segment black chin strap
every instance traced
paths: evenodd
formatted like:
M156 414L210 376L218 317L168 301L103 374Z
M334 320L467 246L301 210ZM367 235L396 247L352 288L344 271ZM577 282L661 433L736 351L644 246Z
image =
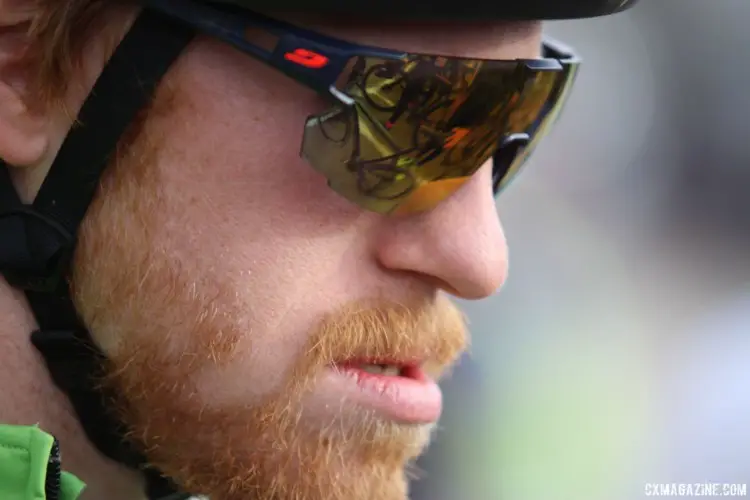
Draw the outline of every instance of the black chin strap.
M173 496L177 489L171 481L149 466L143 456L124 440L124 427L108 410L111 397L98 389L95 382L101 374L103 356L80 321L70 298L66 275L75 244L75 236L96 191L101 174L107 166L119 140L138 112L150 102L160 81L194 36L193 31L159 14L144 9L107 64L79 114L79 124L72 129L32 205L22 204L11 182L7 167L0 162L0 271L11 285L24 290L40 328L32 334L32 342L44 358L53 381L68 396L88 437L103 454L126 465L143 471L147 479L149 499L169 496L170 500L189 496Z

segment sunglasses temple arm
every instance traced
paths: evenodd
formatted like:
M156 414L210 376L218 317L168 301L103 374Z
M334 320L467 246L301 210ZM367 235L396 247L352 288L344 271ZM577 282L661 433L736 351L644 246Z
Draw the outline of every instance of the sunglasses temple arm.
M241 15L216 9L208 5L188 0L142 0L146 7L160 12L187 25L200 32L224 41L238 49L278 69L293 78L319 92L326 93L335 82L351 57L350 52L296 34L270 19L254 15ZM250 38L256 33L276 38L275 45L269 50L255 43Z

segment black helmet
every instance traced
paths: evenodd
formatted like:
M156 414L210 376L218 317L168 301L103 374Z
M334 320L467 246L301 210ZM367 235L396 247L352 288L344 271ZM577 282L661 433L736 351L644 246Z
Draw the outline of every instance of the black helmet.
M317 14L344 15L365 15L369 18L377 18L386 21L396 19L451 19L458 20L481 19L516 20L548 20L585 18L612 14L632 7L639 0L492 0L481 2L435 2L428 0L413 0L406 3L401 0L379 0L375 2L364 2L352 0L316 0L312 9ZM278 0L271 2L265 2L254 0L211 0L217 3L231 3L249 9L264 10L271 8L275 12L293 11L304 12L307 7L300 7L300 3L295 0Z
M177 58L198 32L210 30L217 23L184 23L189 10L194 20L212 3L215 11L258 17L254 10L276 13L304 11L297 0L274 0L271 4L254 0L141 0L145 8L109 60L78 116L80 124L70 132L32 205L23 205L14 189L6 166L0 161L0 271L9 283L25 292L40 329L31 334L32 342L44 357L55 384L68 396L89 439L108 457L146 472L150 498L161 498L177 491L173 484L147 465L145 457L123 442L124 428L108 410L108 396L92 382L99 373L105 359L78 318L65 279L78 228L94 195L98 180L125 129L152 97L159 82ZM427 1L379 0L375 3L352 0L315 0L315 14L346 15L366 14L384 19L459 19L536 20L581 18L611 14L632 7L638 0L492 0L481 2L436 3Z

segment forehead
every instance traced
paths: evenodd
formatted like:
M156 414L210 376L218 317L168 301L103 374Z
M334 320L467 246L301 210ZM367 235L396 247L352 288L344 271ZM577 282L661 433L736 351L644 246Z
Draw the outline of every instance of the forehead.
M345 18L325 17L306 15L275 15L274 17L338 38L357 43L407 52L435 54L460 57L499 59L532 58L539 57L542 35L542 23L533 21L525 22L504 22L500 21L470 22L429 21L419 22L397 22L371 21L349 17Z

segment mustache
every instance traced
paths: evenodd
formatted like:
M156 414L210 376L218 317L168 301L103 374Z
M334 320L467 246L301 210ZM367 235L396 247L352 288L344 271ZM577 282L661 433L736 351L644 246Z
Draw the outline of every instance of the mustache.
M426 373L436 379L444 376L470 344L467 318L447 296L404 300L398 302L387 299L371 299L349 303L326 315L311 329L307 340L285 378L282 391L300 389L302 385L307 386L324 367L345 361L384 360L395 363L419 364ZM222 322L229 316L214 313L200 315L197 323L187 334L169 339L155 330L146 336L130 337L110 360L107 380L117 379L120 386L137 385L146 374L153 374L152 380L182 380L180 387L163 388L167 393L184 392L191 385L188 381L201 372L212 367L217 368L231 364L240 350L240 345L247 349L247 343L240 341L248 334L239 326L240 322Z
M398 303L380 299L349 304L337 311L324 317L313 331L305 351L299 358L305 362L298 370L309 373L325 366L348 360L387 360L391 362L414 363L420 364L431 376L438 376L459 357L469 346L469 337L466 316L446 297L440 296L435 300L419 299Z

